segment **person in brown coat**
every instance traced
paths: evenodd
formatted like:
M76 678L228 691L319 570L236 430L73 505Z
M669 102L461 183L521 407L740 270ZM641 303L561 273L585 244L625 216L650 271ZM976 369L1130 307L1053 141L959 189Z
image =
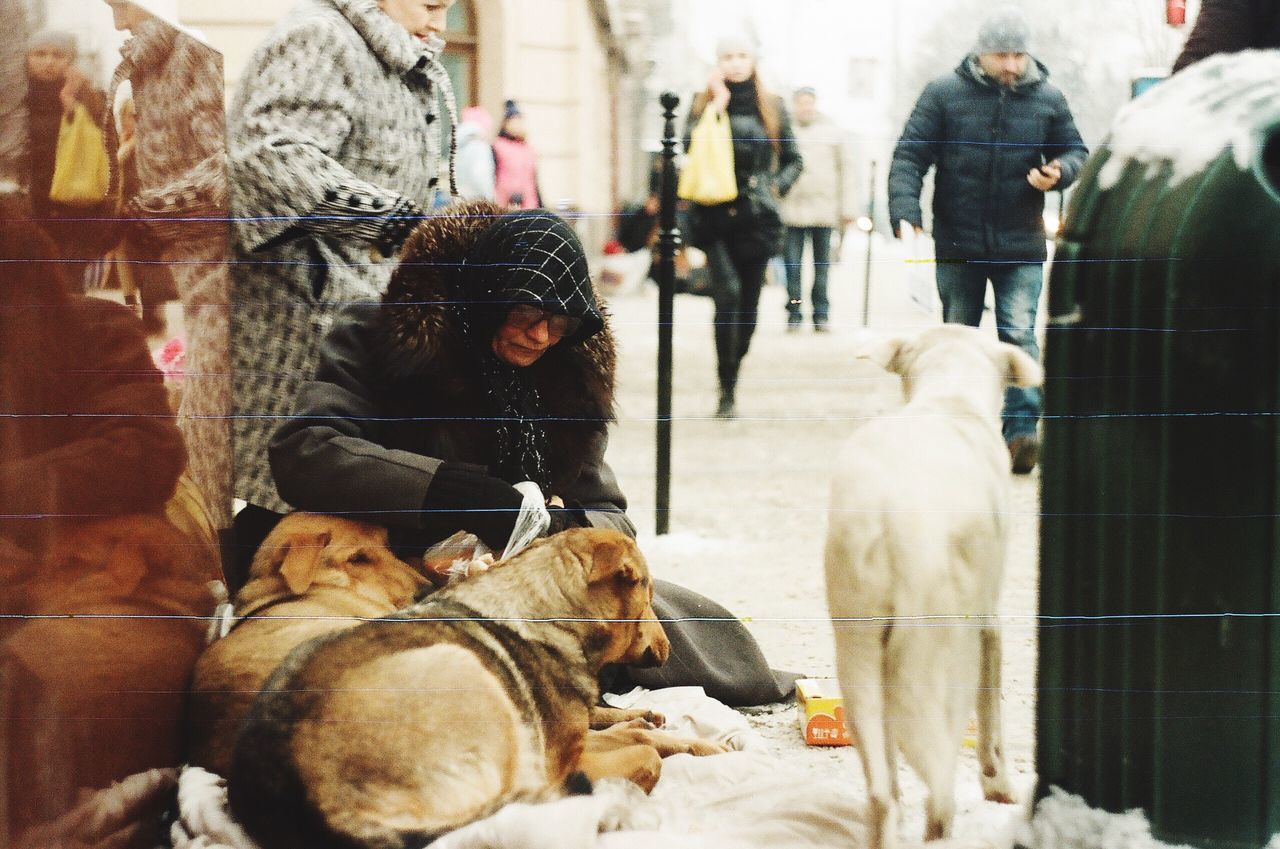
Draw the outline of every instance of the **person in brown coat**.
M179 765L181 702L213 605L206 583L219 575L211 532L201 538L178 529L185 522L173 512L186 457L183 439L168 408L162 379L151 362L137 319L123 305L71 293L56 262L54 245L34 223L0 207L0 260L7 270L0 280L0 752L0 844L18 846L141 845L134 841L95 841L74 833L85 824L66 817L86 789L99 790L136 773ZM159 821L137 808L122 829L155 830Z

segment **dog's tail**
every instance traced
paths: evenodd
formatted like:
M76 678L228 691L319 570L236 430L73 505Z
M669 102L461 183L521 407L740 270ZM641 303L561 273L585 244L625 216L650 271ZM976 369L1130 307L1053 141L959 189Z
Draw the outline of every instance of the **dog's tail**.
M455 824L445 829L429 832L416 831L401 833L401 849L425 849L444 836L459 829L492 816L507 805L513 803L536 804L552 801L569 796L578 796L591 795L594 789L590 778L580 770L569 774L562 786L537 790L502 799L467 822Z

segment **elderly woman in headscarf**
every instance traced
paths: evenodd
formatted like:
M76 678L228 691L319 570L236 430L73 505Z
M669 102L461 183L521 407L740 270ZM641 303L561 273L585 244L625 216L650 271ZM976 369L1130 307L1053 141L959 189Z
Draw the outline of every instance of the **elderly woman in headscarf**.
M442 101L450 126L457 125L449 78L440 60L447 12L455 0L302 0L274 27L248 64L230 116L229 147L235 256L233 314L235 495L248 503L235 520L237 553L242 558L262 525L285 506L272 479L266 452L272 432L292 412L301 384L314 375L321 341L343 304L376 298L386 290L396 255L411 228L432 205L442 172ZM456 195L450 154L449 195Z
M459 530L471 532L497 553L510 539L524 498L514 484L536 482L551 511L550 534L572 527L606 527L634 535L624 496L605 459L608 425L614 420L615 346L604 310L596 299L582 246L571 228L559 217L542 210L506 211L491 202L457 204L418 226L405 245L402 260L381 303L349 307L323 342L317 376L301 390L296 417L279 428L271 444L271 465L280 494L296 509L341 514L387 525L402 555L416 555ZM670 583L655 583L655 607L672 641L672 656L664 669L619 671L615 686L633 682L648 686L699 685L728 704L757 704L785 697L793 679L772 674L750 634L737 618L711 601Z

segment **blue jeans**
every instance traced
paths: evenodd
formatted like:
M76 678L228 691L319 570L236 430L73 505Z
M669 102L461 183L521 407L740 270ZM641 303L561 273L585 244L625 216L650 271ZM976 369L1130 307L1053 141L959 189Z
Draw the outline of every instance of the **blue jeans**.
M942 302L944 321L976 327L981 323L987 280L991 281L995 297L997 332L1000 340L1017 346L1038 361L1040 354L1035 334L1036 315L1043 282L1043 263L990 263L971 261L940 261L936 269L937 288ZM1042 394L1039 388L1007 387L1003 415L1003 433L1007 442L1018 436L1034 435L1042 410Z
M833 227L788 227L784 251L788 297L787 308L791 322L798 323L801 319L802 289L802 266L806 239L811 239L814 268L814 274L811 292L812 319L815 325L823 325L829 321L828 278Z

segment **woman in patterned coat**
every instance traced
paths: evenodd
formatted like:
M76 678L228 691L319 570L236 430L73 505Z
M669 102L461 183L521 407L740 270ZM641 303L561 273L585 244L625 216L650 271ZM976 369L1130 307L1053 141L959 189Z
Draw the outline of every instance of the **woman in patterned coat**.
M116 27L132 34L121 47L122 61L115 71L107 103L115 104L119 86L129 80L136 118L132 161L137 177L135 194L121 198L129 245L143 247L133 260L157 257L169 268L182 304L187 358L179 420L188 448L190 474L218 528L228 528L231 518L231 399L227 254L227 179L222 56L199 38L150 12L150 0L109 0ZM117 156L120 145L114 121L106 121L112 171L111 198L125 182Z
M451 125L456 125L451 87L439 59L446 13L455 0L303 0L274 28L251 59L233 107L229 139L235 262L233 321L235 494L250 504L236 518L237 546L252 545L253 529L284 508L268 468L267 445L274 430L292 412L299 389L315 373L320 341L344 304L378 299L390 281L393 259L410 228L430 205L439 181L442 138L438 103L443 99ZM450 194L455 194L450 156Z

